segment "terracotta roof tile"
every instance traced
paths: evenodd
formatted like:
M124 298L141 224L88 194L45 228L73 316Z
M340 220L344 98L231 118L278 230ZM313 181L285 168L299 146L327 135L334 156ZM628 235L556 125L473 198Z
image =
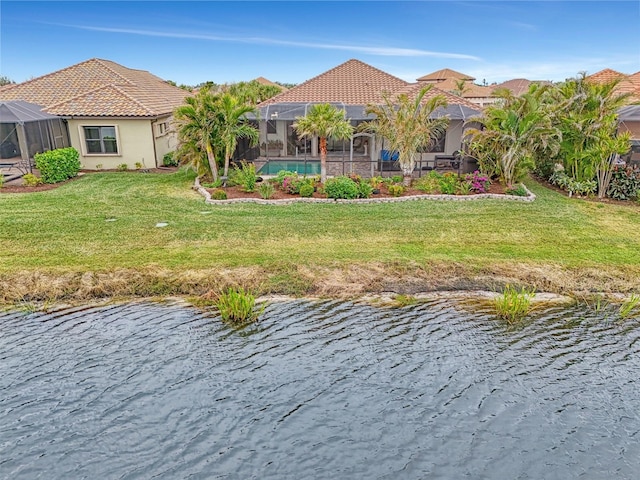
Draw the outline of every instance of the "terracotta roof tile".
M442 90L435 86L434 86L424 95L423 102L434 96L440 94L444 96L449 105L459 105L468 107L475 110L479 109L478 105L463 98L446 91ZM408 85L394 92L395 95L405 94L410 97L418 94L420 90L426 86L423 82L408 84Z
M188 92L168 84L158 77L146 71L130 69L111 61L94 58L52 73L18 84L10 85L0 90L0 98L5 100L20 99L43 106L46 111L64 116L156 116L171 113L174 108L182 104Z
M471 81L475 80L475 78L465 74L446 68L431 73L423 76L417 79L417 81L427 81L425 82L434 81L439 82L448 79L467 80Z
M620 72L607 68L586 77L587 79L596 83L607 83L615 79L619 79L627 76Z
M516 79L512 79L490 87L492 91L499 89L507 89L511 91L514 95L518 96L528 91L530 85L535 83L543 85L551 84L551 82L542 80L536 80L532 81L527 79L521 78Z
M407 85L407 82L360 61L352 59L262 103L260 106L278 103L315 103L326 102L343 103L349 105L365 105L380 101L382 91L393 92Z
M485 98L492 97L493 88L477 85L469 81L465 81L464 90L461 96L464 98ZM459 79L450 78L433 85L442 90L453 93L457 91Z

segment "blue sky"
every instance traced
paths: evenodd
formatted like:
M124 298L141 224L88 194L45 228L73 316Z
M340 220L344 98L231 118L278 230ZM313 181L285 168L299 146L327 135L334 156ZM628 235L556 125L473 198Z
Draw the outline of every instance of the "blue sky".
M262 76L274 81L300 83L354 57L408 81L441 68L450 68L475 76L478 82L499 82L513 78L560 81L584 71L592 73L607 67L630 74L640 70L640 1L545 1L541 2L509 1L463 1L247 2L198 1L193 2L147 1L77 2L42 2L1 0L0 5L0 73L19 82L57 70L94 57L111 60L131 68L147 70L162 78L190 85L210 80L219 83L247 80Z

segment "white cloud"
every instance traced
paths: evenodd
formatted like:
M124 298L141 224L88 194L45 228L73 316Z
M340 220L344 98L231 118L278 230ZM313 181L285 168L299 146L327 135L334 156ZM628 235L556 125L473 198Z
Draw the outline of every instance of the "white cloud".
M77 28L85 30L138 35L158 37L190 39L199 40L254 44L261 45L276 45L319 49L348 51L370 55L402 57L424 57L445 58L480 61L479 57L462 53L440 52L406 48L386 47L371 47L352 45L317 43L282 40L258 37L237 37L219 36L206 34L176 33L134 29L69 25L64 25L68 27Z

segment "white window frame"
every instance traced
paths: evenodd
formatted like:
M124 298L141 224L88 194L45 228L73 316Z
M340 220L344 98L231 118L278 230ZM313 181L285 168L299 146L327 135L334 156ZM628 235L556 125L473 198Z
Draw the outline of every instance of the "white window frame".
M108 157L118 157L122 156L122 146L119 135L119 128L117 124L104 124L97 125L85 124L78 126L83 156ZM115 130L116 143L117 153L101 153L89 152L87 146L87 140L85 134L85 128L114 128Z

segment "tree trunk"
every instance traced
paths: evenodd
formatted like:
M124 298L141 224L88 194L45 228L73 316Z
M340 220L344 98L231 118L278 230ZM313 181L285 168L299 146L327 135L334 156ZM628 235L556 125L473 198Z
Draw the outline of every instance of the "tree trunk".
M324 184L327 178L327 167L326 163L327 153L327 141L325 137L320 137L320 148L321 170L321 183Z
M218 172L217 165L214 153L212 148L210 144L208 144L206 148L207 156L212 175L214 183L216 180L217 182L218 176Z

